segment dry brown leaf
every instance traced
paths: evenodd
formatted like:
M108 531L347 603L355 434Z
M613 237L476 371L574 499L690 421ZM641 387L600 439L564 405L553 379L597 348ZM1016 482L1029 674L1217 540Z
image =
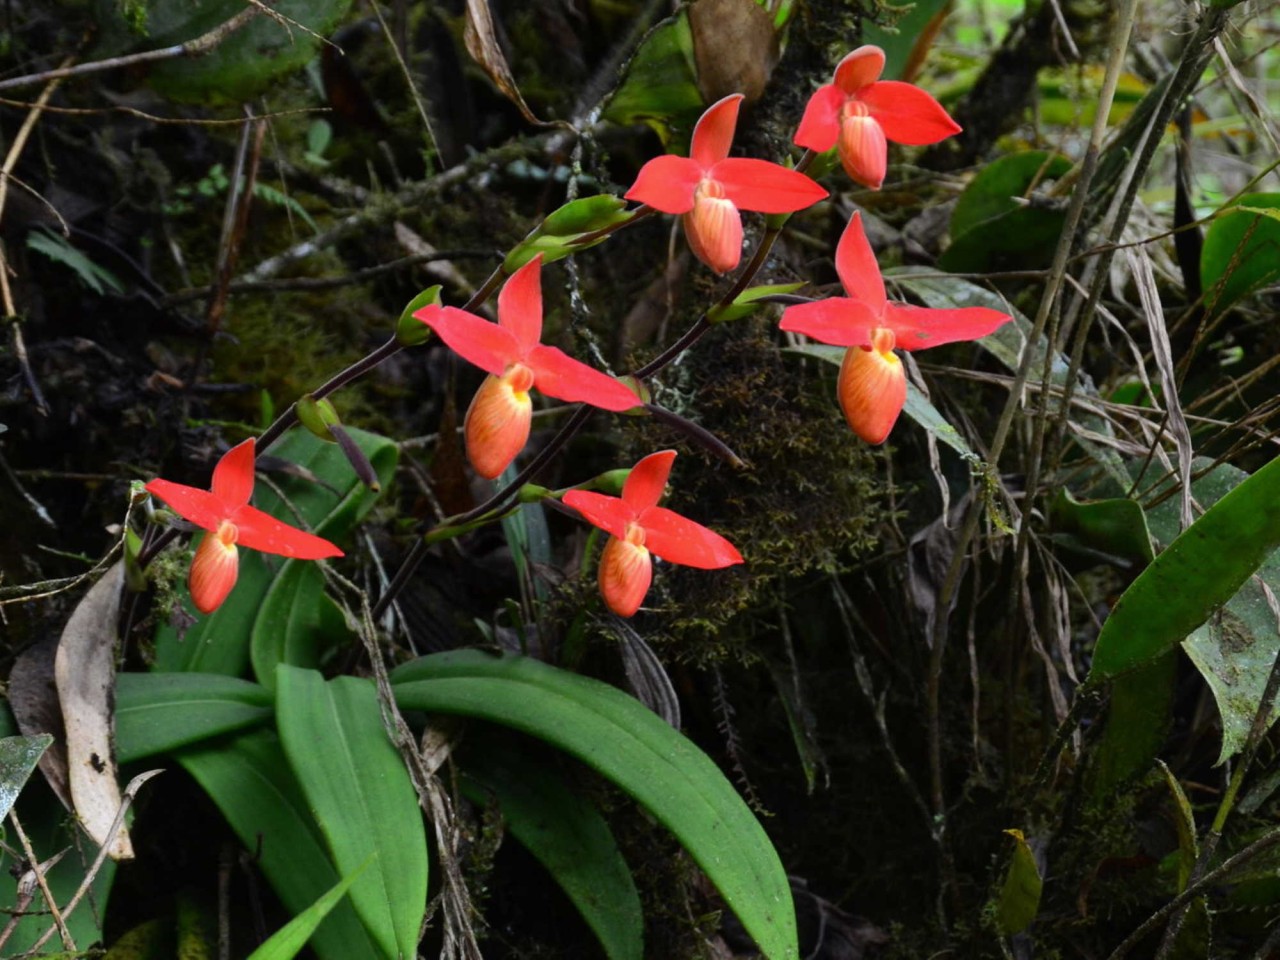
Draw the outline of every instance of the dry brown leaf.
M693 40L698 86L706 102L713 103L733 93L743 93L748 104L759 99L779 58L779 42L771 14L753 0L698 0L689 9L688 17Z
M20 731L24 735L52 734L56 739L40 758L39 767L53 791L66 808L72 809L63 724L54 677L54 665L58 643L55 638L50 637L23 651L16 659L10 674L7 691L9 703Z
M117 562L88 592L73 611L63 631L57 650L54 674L66 734L68 769L73 806L84 830L99 846L111 840L108 855L117 861L134 857L127 829L122 825L112 839L111 832L122 801L117 776L113 744L116 629L124 580L124 562Z
M501 92L515 104L528 122L538 126L557 126L561 124L544 122L536 117L526 103L516 84L498 40L488 0L467 0L464 33L464 43L469 54L484 70Z

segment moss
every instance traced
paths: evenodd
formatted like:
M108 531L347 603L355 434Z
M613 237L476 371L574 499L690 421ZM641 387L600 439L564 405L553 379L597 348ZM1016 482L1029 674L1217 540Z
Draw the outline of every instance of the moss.
M745 612L778 605L791 583L813 573L836 573L875 542L874 528L881 516L880 491L870 451L850 434L840 418L818 365L784 356L759 324L755 329L732 328L716 331L658 388L656 400L719 435L748 465L738 472L697 452L703 464L679 463L669 506L713 528L737 545L746 562L741 566L714 572L666 567L648 603L664 607L662 623L671 636L681 638L683 653L696 659L719 656L725 625ZM647 444L642 453L671 443L671 437L650 427L638 432ZM704 642L718 635L720 643L709 646Z

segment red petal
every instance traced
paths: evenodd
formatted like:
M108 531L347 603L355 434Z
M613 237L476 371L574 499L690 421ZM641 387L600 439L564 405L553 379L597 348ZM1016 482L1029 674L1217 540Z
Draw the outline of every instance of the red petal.
M642 512L636 521L645 529L645 544L654 554L667 561L702 569L716 569L743 562L741 555L729 541L709 529L666 508L652 506Z
M221 522L227 519L228 512L226 504L212 492L162 479L155 479L144 485L147 491L162 500L177 514L188 521L206 530L217 530Z
M887 167L887 144L884 132L875 117L853 115L845 118L841 124L838 148L843 168L853 181L873 189L879 189L883 182Z
M611 536L601 555L598 577L598 583L603 599L611 611L622 617L630 617L638 610L651 584L652 578L652 563L649 551L645 547Z
M193 603L200 612L206 614L212 613L225 599L234 586L238 576L238 553L236 545L237 530L233 524L226 523L221 530L204 534L195 554L189 573L188 584Z
M876 314L882 313L886 303L886 296L881 273L875 255L865 234L860 212L855 212L842 235L836 249L836 270L846 291L852 298L865 304Z
M690 158L704 170L723 160L728 156L735 131L742 94L730 94L708 108L697 123L691 141Z
M545 395L571 402L584 402L602 409L618 412L630 409L640 404L640 400L632 390L616 379L568 356L557 348L539 344L529 355L526 361L535 376L534 386Z
M905 403L906 393L905 373L900 359L892 353L893 335L881 329L884 339L877 337L879 348L850 347L842 364L837 385L838 399L850 428L868 444L881 444L888 437Z
M722 274L734 270L741 259L743 231L740 213L730 200L709 196L698 196L692 211L682 216L682 223L688 243L695 256L715 272Z
M854 347L869 344L871 340L871 331L879 320L874 312L864 304L856 300L840 297L810 303L791 306L784 311L780 329L801 333L821 342L838 346Z
M228 519L238 528L238 541L241 546L290 558L312 560L341 556L343 552L329 541L280 521L268 514L251 506L240 506Z
M898 143L910 145L924 145L938 142L962 131L960 127L931 95L913 85L898 81L880 81L862 90L857 98L867 106L871 114L880 124L887 138Z
M620 498L589 491L570 490L561 498L564 504L579 512L588 522L618 538L625 538L628 525L635 521L635 511Z
M490 479L498 477L516 457L527 443L531 427L532 404L528 392L534 378L529 368L521 364L514 366L502 377L488 376L473 398L466 415L464 426L465 445L469 461L480 476Z
M703 178L703 167L691 159L672 155L666 155L649 160L641 169L635 182L625 195L626 199L644 203L664 213L681 215L693 208L695 190Z
M890 303L881 322L895 333L898 348L910 351L930 348L953 342L977 339L988 335L1013 318L1008 315L985 307L950 309L936 309Z
M821 87L811 96L793 139L797 145L823 153L835 146L839 133L841 110L847 99L846 94L832 83Z
M251 496L254 484L255 440L250 438L232 448L220 459L213 472L211 487L213 495L230 507L248 503Z
M622 498L632 509L638 513L649 507L656 506L661 499L667 483L676 451L666 450L646 456L633 467L623 487Z
M853 94L876 82L884 70L885 55L882 49L874 45L863 45L845 56L835 69L834 84L846 94Z
M498 314L500 326L514 335L520 357L525 356L539 343L542 331L543 311L540 279L541 255L540 253L507 280L498 296Z
M430 327L458 355L490 374L501 375L509 364L521 359L518 343L513 333L504 328L458 308L429 305L414 313L414 317Z
M788 213L806 208L828 196L827 191L807 176L768 161L746 158L730 158L717 163L708 173L708 178L713 179L721 185L725 197L740 209L768 213Z

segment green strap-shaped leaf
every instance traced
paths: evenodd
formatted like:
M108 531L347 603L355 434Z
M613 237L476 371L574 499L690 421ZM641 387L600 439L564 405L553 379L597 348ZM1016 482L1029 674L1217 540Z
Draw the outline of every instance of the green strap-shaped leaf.
M315 476L316 482L295 477L280 477L278 485L291 504L287 506L266 483L257 484L253 505L294 525L310 526L317 534L340 544L379 497L361 484L337 444L325 443L304 430L293 430L269 450L270 455L295 463ZM155 669L160 672L199 672L241 676L250 663L250 640L262 601L276 578L282 574L288 562L247 549L241 551L238 583L228 598L212 615L200 616L196 625L182 635L166 624L157 631ZM370 459L385 491L393 474L399 450L389 439L352 428L349 432ZM269 657L264 653L257 658L264 663Z
M462 781L464 792L482 804L493 796L511 833L539 860L568 896L598 938L609 960L643 960L643 921L641 905L632 876L602 815L594 805L568 788L553 769L527 742L506 730L469 729L459 763L465 775Z
M255 725L269 718L273 711L271 694L257 684L215 674L175 673L122 673L117 676L115 721L118 760L123 763L175 750L209 738Z
M1208 229L1201 252L1200 272L1206 308L1212 313L1220 313L1261 286L1275 281L1280 275L1280 224L1276 218L1280 211L1280 193L1264 193L1242 196L1237 204L1221 212Z
M767 958L789 960L798 956L794 910L786 873L765 831L728 780L703 752L632 697L611 686L521 656L493 656L477 651L457 651L420 658L398 668L392 676L396 699L403 708L476 716L518 729L572 753L627 792L673 832L718 889Z
M323 662L325 654L351 637L340 609L325 593L324 574L313 561L289 560L284 562L263 599L252 627L250 649L254 677L268 690L274 690L277 666L282 663L304 667L317 667Z
M342 677L326 683L318 672L282 665L277 676L277 721L285 753L328 844L338 871L346 875L361 867L372 854L376 859L353 885L349 895L370 934L387 958L415 958L420 925L425 911L427 887L427 848L422 816L404 762L386 735L374 684L364 678Z
M319 925L341 900L358 875L358 870L334 886L310 906L274 934L250 955L249 960L292 960L303 947Z
M1238 591L1242 585L1280 543L1280 458L1273 460L1217 502L1170 544L1125 591L1107 618L1097 640L1088 682L1096 684L1158 657L1183 640Z
M180 762L216 804L246 849L255 854L255 861L286 908L300 915L340 879L325 849L324 840L274 733L256 730L215 746L188 749L178 756ZM311 935L311 947L322 960L377 960L381 955L361 923L349 901L340 902Z

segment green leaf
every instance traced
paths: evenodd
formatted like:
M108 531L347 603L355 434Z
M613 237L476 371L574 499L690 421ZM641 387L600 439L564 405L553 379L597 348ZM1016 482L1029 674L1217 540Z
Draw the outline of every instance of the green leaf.
M281 664L277 678L277 722L286 755L333 855L333 862L344 876L357 869L373 854L375 862L352 886L350 894L354 907L380 949L388 958L416 956L419 930L426 907L427 879L426 837L416 794L401 756L388 739L373 682L347 675L326 683L320 673Z
M906 12L896 18L891 28L880 25L868 19L862 22L862 42L879 46L885 51L886 63L882 79L896 79L900 78L920 37L924 35L930 22L947 4L948 0L917 0L911 5L895 5L893 9ZM828 77L822 82L830 82Z
M1221 212L1207 230L1201 252L1201 280L1206 308L1213 314L1220 313L1256 289L1280 278L1280 193L1259 193L1242 196L1237 204Z
M966 273L1047 265L1057 244L1066 217L1063 209L1019 203L1037 184L1063 176L1072 167L1068 159L1041 151L1025 151L1004 156L984 166L962 194L953 213L950 226L951 244L939 259L939 266L946 271Z
M1179 844L1177 893L1181 893L1186 889L1198 858L1199 852L1194 815L1189 801L1181 784L1164 763L1156 760L1173 798L1176 810L1175 821Z
M965 460L979 465L982 461L955 428L944 419L941 414L913 383L908 380L906 401L903 410L906 415L938 440L955 450ZM785 348L787 352L815 357L838 366L842 364L847 348L822 344L806 344L792 348Z
M424 657L399 667L392 676L396 699L403 708L476 716L523 731L573 754L630 794L674 834L712 881L764 954L772 960L792 960L798 956L794 911L787 876L765 831L728 780L705 754L635 699L611 686L518 655L494 656L467 649Z
M13 736L0 739L0 821L6 818L45 751L54 739L49 733L32 736Z
M309 525L315 533L339 544L373 506L379 496L362 485L337 445L323 442L304 430L293 430L270 449L270 455L289 461L314 475L316 482L284 475L276 483L297 511L296 515L267 484L258 483L253 501L257 507L294 525ZM211 615L199 617L196 625L181 635L166 622L157 632L154 669L159 672L198 672L240 676L250 664L250 641L260 606L276 578L283 574L287 561L248 549L241 552L238 583L224 603ZM349 432L369 458L386 490L394 472L399 450L391 440L353 428ZM270 660L270 652L259 653L258 661L264 664ZM260 674L257 681L267 685Z
M1022 832L1016 828L1003 831L1015 840L1015 849L1003 882L997 903L996 924L1001 933L1007 936L1022 932L1034 921L1039 907L1043 883L1033 853Z
M1205 679L1214 696L1222 721L1222 741L1219 764L1242 750L1280 646L1275 615L1271 612L1263 587L1263 582L1280 597L1280 557L1272 554L1223 607L1183 641L1182 648ZM1223 463L1191 484L1196 501L1203 507L1210 507L1249 477L1244 471ZM1179 507L1175 496L1151 511L1150 522L1157 538L1168 543L1177 536ZM1212 464L1209 459L1197 459L1192 468L1202 471ZM1280 712L1274 710L1269 722L1275 722Z
M362 871L363 867L348 876L329 890L314 903L274 934L250 955L249 960L292 960L302 949L320 924L342 899L351 885Z
M1082 502L1075 499L1065 487L1060 487L1050 504L1049 515L1054 531L1071 535L1088 548L1115 557L1145 565L1154 558L1146 515L1137 501L1124 497Z
M1117 787L1148 772L1165 739L1171 722L1178 659L1175 651L1169 652L1114 679L1102 736L1098 745L1090 774L1092 795L1101 801L1109 798Z
M96 294L102 295L108 291L119 294L124 292L124 286L112 272L98 265L61 236L45 230L35 229L27 237L27 247L43 254L53 260L70 268L84 285Z
M124 763L175 750L209 738L259 724L273 714L271 693L259 685L238 679L215 674L177 673L119 673L116 680L116 738L119 763Z
M1280 542L1280 458L1275 459L1220 499L1170 544L1125 591L1109 615L1097 639L1088 682L1096 684L1156 658L1183 640L1238 591Z
M162 95L179 102L217 104L246 102L266 91L274 82L310 62L320 42L336 28L350 6L350 0L279 0L270 7L275 16L265 12L225 37L211 52L199 57L180 57L151 64L149 77L152 87ZM151 50L192 40L232 18L245 7L239 0L204 0L198 4L185 0L150 0L148 22L150 38L145 47Z
M494 796L511 834L539 860L568 896L598 938L609 960L643 960L643 916L635 884L604 818L593 804L567 787L549 763L520 738L505 730L469 728L459 764L464 773L463 790L480 804Z
M340 879L325 849L324 840L274 733L256 730L221 744L189 749L178 756L179 761L217 805L247 851L255 853L255 861L286 908L296 915L306 910ZM374 960L381 956L357 916L349 900L344 900L322 921L311 938L311 946L322 960Z
M303 560L286 560L271 584L253 623L251 639L251 656L254 674L267 690L274 690L277 665L283 663L304 667L319 667L328 654L352 637L340 608L324 592L324 574L314 562Z
M641 123L650 125L666 143L670 144L677 130L686 142L705 105L697 84L693 40L687 13L682 12L661 22L648 34L627 69L625 78L605 107L603 119L626 126Z

